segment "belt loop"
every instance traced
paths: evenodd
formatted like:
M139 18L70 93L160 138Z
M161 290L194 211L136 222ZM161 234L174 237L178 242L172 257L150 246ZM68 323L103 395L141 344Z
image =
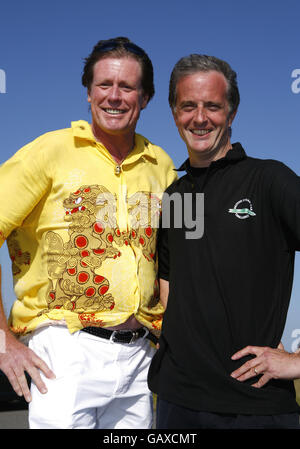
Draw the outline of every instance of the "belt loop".
M114 337L117 332L118 331L113 331L109 339L110 343L114 343L115 342Z

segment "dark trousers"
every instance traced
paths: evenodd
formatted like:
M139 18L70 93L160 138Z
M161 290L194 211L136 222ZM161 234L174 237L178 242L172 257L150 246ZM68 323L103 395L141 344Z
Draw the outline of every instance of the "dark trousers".
M203 412L192 410L166 401L159 398L157 405L157 429L300 429L298 413L293 413L274 415L244 415L226 414Z

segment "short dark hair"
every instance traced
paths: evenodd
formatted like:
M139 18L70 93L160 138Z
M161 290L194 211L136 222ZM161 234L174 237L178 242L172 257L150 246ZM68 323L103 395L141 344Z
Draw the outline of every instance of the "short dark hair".
M151 60L143 49L135 44L126 37L117 37L111 39L99 41L94 47L90 55L86 58L82 76L82 83L89 91L93 80L93 75L94 65L100 60L104 58L111 57L120 58L129 56L135 59L140 63L142 71L142 86L143 92L149 97L148 102L152 98L155 92L154 83L153 66Z
M203 72L216 71L222 73L227 81L228 84L227 97L230 109L230 114L234 113L237 109L239 105L240 99L239 91L237 83L237 77L236 72L232 69L228 63L216 57L199 54L191 54L191 55L181 58L175 65L171 74L169 86L169 104L172 110L174 110L176 105L176 91L179 80L183 77L198 72Z

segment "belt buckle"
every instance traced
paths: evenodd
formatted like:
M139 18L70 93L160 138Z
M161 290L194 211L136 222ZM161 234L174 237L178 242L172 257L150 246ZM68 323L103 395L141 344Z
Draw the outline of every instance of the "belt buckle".
M130 344L134 342L139 338L140 338L139 336L138 330L134 331L132 330L133 337L132 338L129 343ZM143 336L141 338L143 340L146 338L149 333L149 330L147 328L143 328L144 332L145 332Z
M139 337L139 335L137 331L133 331L132 329L131 333L132 331L132 337L129 343L127 344L131 344L134 343Z
M130 344L134 342L135 342L139 337L140 339L138 330L141 330L139 329L135 331L134 330L130 331L132 332L132 337L129 343L127 344ZM143 336L140 338L143 340L146 338L149 333L149 330L148 329L143 327L144 332L145 332Z
M110 337L110 341L120 343L131 344L135 342L139 337L139 335L137 331L129 330L116 330L114 331L113 331ZM132 336L129 342L127 343L116 339L116 334L129 333L127 332L131 332L132 334Z

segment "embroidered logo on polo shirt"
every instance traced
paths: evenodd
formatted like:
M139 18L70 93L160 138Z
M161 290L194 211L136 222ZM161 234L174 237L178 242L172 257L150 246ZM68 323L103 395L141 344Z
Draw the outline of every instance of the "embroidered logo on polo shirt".
M245 198L245 199L240 200L235 204L233 208L228 210L229 213L234 213L237 218L241 219L245 219L250 217L251 216L256 216L256 215L253 211L253 207L251 202L249 199Z

